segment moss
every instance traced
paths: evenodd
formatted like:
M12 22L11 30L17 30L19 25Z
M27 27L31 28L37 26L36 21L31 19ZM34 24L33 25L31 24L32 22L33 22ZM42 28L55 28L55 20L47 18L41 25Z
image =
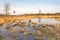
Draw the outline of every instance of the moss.
M2 36L0 36L0 40L7 40Z
M37 40L44 40L40 38L36 38L38 39L34 39Z

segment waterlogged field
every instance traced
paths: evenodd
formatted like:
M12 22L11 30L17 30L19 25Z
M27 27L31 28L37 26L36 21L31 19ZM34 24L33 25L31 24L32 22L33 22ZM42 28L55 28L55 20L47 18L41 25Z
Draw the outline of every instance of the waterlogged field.
M18 20L14 22L4 23L1 25L0 26L0 40L60 40L60 22L53 18L48 18L50 19L45 18L39 19L35 18L37 19L25 20L20 20L22 21Z

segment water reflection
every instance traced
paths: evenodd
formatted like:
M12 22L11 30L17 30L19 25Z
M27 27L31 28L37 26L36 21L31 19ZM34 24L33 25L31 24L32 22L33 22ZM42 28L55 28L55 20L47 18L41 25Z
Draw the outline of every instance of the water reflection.
M53 36L53 32L54 30L53 30L55 27L60 27L60 25L57 25L57 24L59 24L60 22L55 20L54 18L51 19L50 17L48 20L47 18L43 18L40 20L40 23L37 18L36 19L31 19L31 22L29 23L29 21L27 20L22 21L25 22L25 26L24 27L22 27L15 22L13 23L13 25L12 24L7 25L7 23L5 23L0 27L0 35L3 36L6 40L35 40L36 38L38 38L42 40L43 39L43 40L49 40L49 38L48 37L50 37L50 39L54 40L53 39L56 39L56 38L50 36ZM51 24L56 24L51 26ZM32 22L35 22L32 24ZM49 34L51 32L51 34ZM57 26L54 25L57 25ZM60 34L57 34L60 35ZM39 35L39 36L36 36ZM29 25L31 25L29 26ZM52 27L52 26L54 26ZM19 22L18 22L19 23ZM20 23L21 24L21 23ZM15 25L15 26L14 26ZM22 31L22 32L21 32ZM39 31L39 32L38 31ZM59 36L58 36L59 37ZM52 38L53 38L53 39ZM59 38L58 39L59 39Z

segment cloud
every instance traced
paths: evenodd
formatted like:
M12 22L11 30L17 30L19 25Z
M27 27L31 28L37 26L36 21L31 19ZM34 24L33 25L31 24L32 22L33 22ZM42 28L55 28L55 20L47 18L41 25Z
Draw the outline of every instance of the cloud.
M55 1L57 0L11 0L13 1L9 0L8 1L12 4L10 5L11 9L13 15L13 10L15 10L17 15L18 12L18 14L31 13L38 13L40 9L41 10L42 10L43 13L54 12L60 12L60 4L58 4L59 2L58 1L60 0ZM3 2L1 0L0 2L0 6L1 6L2 3L5 2L5 0L3 0ZM4 7L0 7L1 9L2 8Z
M42 12L43 13L51 13L60 12L60 6L45 6L47 5L41 6L41 5L37 7L30 7L26 8L28 7L23 8L22 6L22 8L18 7L20 8L14 7L11 8L11 9L16 11L16 14L22 14L27 13L28 14L33 13L34 14L39 12L40 9Z

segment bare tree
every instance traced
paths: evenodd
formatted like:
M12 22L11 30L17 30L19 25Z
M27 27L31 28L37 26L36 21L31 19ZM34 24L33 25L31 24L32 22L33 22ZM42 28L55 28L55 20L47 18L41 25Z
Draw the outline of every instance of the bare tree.
M15 14L16 13L14 9L13 13Z
M39 16L41 14L41 10L39 10ZM39 17L39 21L40 23L40 19Z
M10 5L9 3L5 3L4 8L5 6L5 10L4 10L6 15L9 15Z

